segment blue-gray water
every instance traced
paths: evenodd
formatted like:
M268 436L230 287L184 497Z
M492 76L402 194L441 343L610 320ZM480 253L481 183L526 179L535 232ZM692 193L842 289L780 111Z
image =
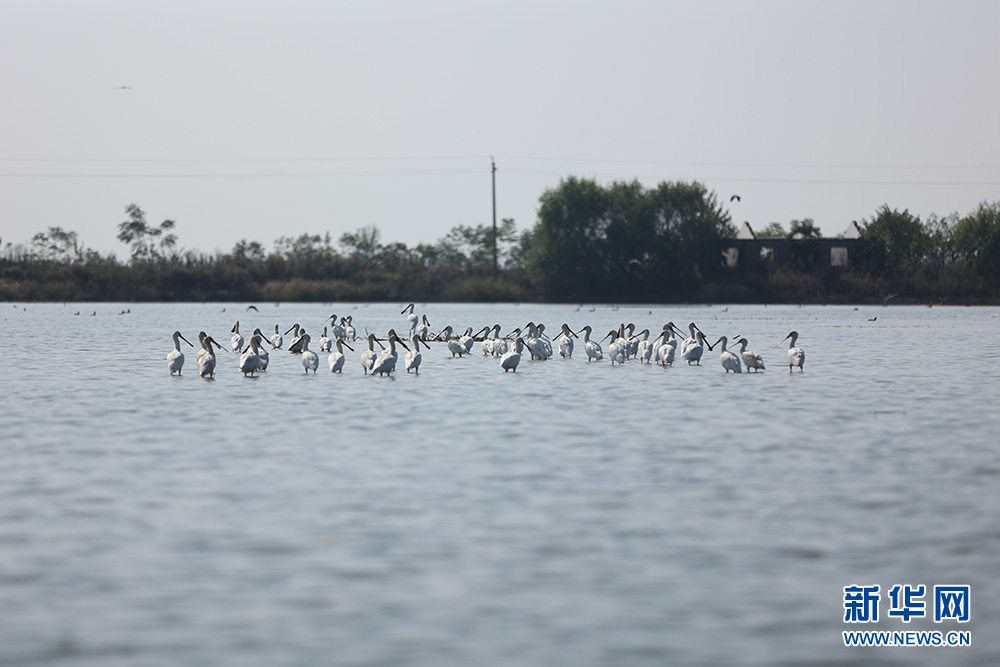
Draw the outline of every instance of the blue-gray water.
M182 377L169 377L164 359L174 328L191 340L203 328L227 347L234 319L244 332L300 322L317 338L329 314L352 315L358 330L406 329L400 304L258 304L259 314L236 304L3 304L0 313L0 665L395 665L930 664L998 664L1000 605L1000 375L997 308L823 307L647 307L417 304L435 328L502 324L504 333L531 320L604 332L623 321L658 330L665 321L696 322L710 336L743 334L769 367L759 375L724 375L716 353L706 352L704 367L588 364L579 341L574 359L522 363L516 375L504 374L493 357L452 358L440 343L425 351L420 377L365 378L354 352L342 376L331 376L322 353L319 375L304 377L298 356L272 351L270 369L257 379L242 378L234 355L221 352L215 381L199 379L192 347ZM888 591L894 584L970 584L971 622L888 619ZM844 648L842 631L857 629L971 631L971 648ZM882 585L878 626L844 625L844 585ZM776 344L794 328L807 355L805 373L791 375Z

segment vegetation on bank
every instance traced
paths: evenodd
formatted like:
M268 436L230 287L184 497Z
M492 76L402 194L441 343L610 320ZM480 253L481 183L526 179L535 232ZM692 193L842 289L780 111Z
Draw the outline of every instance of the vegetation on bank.
M505 219L496 232L497 264L495 268L493 226L457 226L434 244L383 243L378 227L368 226L340 235L335 248L330 232L277 238L270 252L258 241L239 239L230 252L209 255L179 248L174 220L151 225L137 204L126 206L127 219L118 225L118 239L130 249L128 262L83 247L76 232L53 226L24 244L6 243L0 255L0 299L14 301L511 301L692 303L697 302L764 303L881 303L891 294L895 303L997 303L1000 299L1000 203L984 203L967 215L932 216L926 220L884 205L859 224L863 236L853 244L848 267L831 267L813 243L820 233L811 219L791 220L788 230L774 222L759 232L762 237L786 237L792 250L789 262L764 261L752 266L726 267L720 253L725 241L734 237L737 229L715 194L699 183L667 182L649 190L635 181L602 185L593 180L568 178L541 196L538 219L532 229L518 232L513 220Z

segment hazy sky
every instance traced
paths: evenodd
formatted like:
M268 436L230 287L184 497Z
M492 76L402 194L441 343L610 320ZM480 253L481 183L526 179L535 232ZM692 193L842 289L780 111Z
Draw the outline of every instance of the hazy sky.
M173 218L181 247L229 251L238 238L262 241L268 249L282 235L349 231L375 223L385 241L434 242L454 226L491 222L490 155L497 156L498 218L513 217L521 229L534 225L539 195L570 175L609 181L638 179L649 187L666 180L702 181L729 207L735 222L750 221L754 227L810 216L830 236L886 204L921 215L971 212L981 200L1000 201L1000 2L862 0L857 2L492 1L349 2L2 0L0 9L0 239L19 243L52 225L77 231L87 246L128 255L115 238L126 204L137 202L153 223Z

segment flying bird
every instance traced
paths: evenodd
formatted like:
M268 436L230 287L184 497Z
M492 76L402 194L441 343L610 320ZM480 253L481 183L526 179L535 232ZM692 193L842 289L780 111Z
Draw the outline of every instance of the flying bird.
M737 202L741 201L741 199L740 195L735 194L731 196L730 201L737 201Z

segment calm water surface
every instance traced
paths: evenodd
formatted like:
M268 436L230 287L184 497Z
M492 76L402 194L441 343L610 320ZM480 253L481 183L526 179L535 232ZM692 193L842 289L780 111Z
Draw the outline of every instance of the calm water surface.
M198 379L193 348L181 377L169 377L164 359L176 328L193 341L202 328L226 345L237 317L243 332L301 323L317 338L329 314L352 315L359 332L406 328L400 304L258 304L259 314L240 304L2 304L0 379L0 665L345 665L1000 664L1000 445L1000 321L997 308L684 307L417 305L435 327L501 324L505 332L530 320L604 332L624 321L651 328L696 321L709 336L744 334L769 365L761 375L726 375L710 351L703 367L588 364L579 342L573 360L523 361L516 375L502 373L493 357L451 358L441 343L425 352L420 376L364 377L355 352L341 377L325 371L305 377L298 357L278 350L262 378L242 378L235 355L220 352L216 380ZM972 622L888 619L888 590L894 584L971 584ZM971 648L847 649L840 633L853 629L971 631ZM844 625L843 586L881 584L880 624ZM782 349L770 349L794 328L807 355L805 374L789 375Z

